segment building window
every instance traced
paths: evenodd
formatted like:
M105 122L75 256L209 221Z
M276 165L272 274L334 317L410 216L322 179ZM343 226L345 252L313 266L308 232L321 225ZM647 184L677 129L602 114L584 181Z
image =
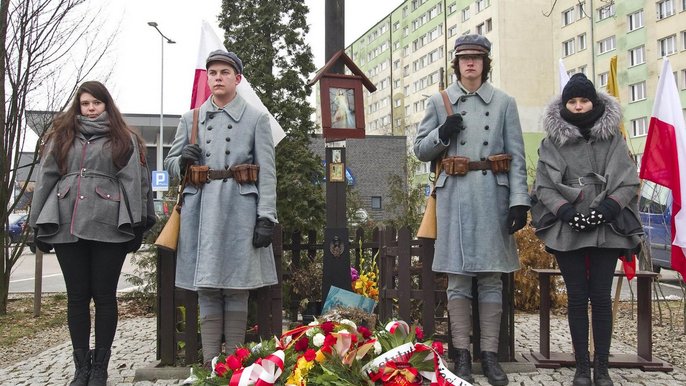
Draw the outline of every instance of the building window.
M682 69L684 70L681 70L681 74L682 82L681 89L686 89L686 69Z
M676 52L676 35L671 35L671 36L658 40L658 44L659 48L660 56L667 56L672 54Z
M630 92L630 102L634 102L646 99L646 85L645 81L634 84L630 85L629 84Z
M490 4L490 0L476 0L475 3L476 9L476 13L478 13L482 11L487 8Z
M576 6L577 13L578 15L578 19L581 19L585 17L585 11L586 5L585 7L585 2L579 2Z
M575 53L575 39L571 39L562 43L562 56L565 57L569 56Z
M680 34L681 36L682 46L682 50L686 50L686 31L682 31Z
M630 66L634 66L639 65L645 63L645 46L640 46L633 49L629 50L629 62Z
M578 72L583 74L586 75L587 73L587 66L585 65L578 67Z
M647 119L646 117L642 117L640 118L631 120L632 137L638 137L647 135L648 128L647 123Z
M610 3L610 4L603 6L598 9L598 20L602 20L606 19L615 15L615 9L614 2Z
M575 21L574 8L570 8L562 12L562 26L565 26L570 24L574 22Z
M643 16L644 13L642 9L638 11L628 15L628 21L629 31L633 31L637 29L644 27Z
M598 82L598 87L606 87L608 83L609 76L609 72L605 72L598 74L598 79L597 84Z
M458 29L456 24L448 29L448 37L451 37L457 34Z
M448 14L450 14L454 13L457 9L457 4L455 3L451 3L453 4L448 5L447 12L448 10Z
M382 197L380 196L372 196L371 199L371 208L379 210L382 209Z
M611 36L609 37L599 41L598 44L598 50L600 54L602 54L615 49L615 36Z
M463 22L469 20L470 16L470 9L471 8L467 7L461 10L461 19Z
M577 36L578 47L578 51L581 51L586 49L586 33L584 33Z
M656 9L657 21L668 17L674 15L675 11L674 2L673 0L664 0L656 3Z

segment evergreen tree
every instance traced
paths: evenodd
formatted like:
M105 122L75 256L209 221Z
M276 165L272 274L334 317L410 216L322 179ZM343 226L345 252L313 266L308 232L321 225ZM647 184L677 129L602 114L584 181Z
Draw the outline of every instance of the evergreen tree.
M323 228L325 211L322 181L323 169L320 159L307 148L315 128L312 118L314 111L307 100L312 88L306 85L309 77L315 70L310 46L304 42L309 27L305 18L309 10L302 0L224 0L219 18L220 26L225 30L225 46L243 60L245 75L265 105L284 129L287 135L276 148L277 184L277 209L280 222L286 231Z

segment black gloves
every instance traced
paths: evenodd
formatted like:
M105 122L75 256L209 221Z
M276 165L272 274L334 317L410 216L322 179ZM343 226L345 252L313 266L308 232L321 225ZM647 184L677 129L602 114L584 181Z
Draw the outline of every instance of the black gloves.
M274 223L269 220L265 218L258 218L254 230L253 239L252 243L255 248L260 248L269 246L272 242Z
M568 223L571 228L576 231L580 232L584 232L592 230L597 226L595 225L589 224L586 216L582 214L577 212Z
M565 203L559 208L557 213L557 217L564 222L570 222L576 213L576 211L573 206L569 203Z
M463 120L461 114L454 114L447 117L445 122L439 127L439 137L442 142L447 142L451 136L458 133L463 126L462 124Z
M183 147L180 157L179 164L181 173L183 174L188 166L195 163L199 162L201 158L202 152L201 148L196 144L188 144Z
M126 249L127 253L134 252L135 252L141 247L143 239L143 227L134 227L133 230L134 234L134 238L126 243Z
M621 208L619 204L614 200L610 198L606 198L600 202L597 208L592 208L589 217L589 224L592 220L595 225L598 225L604 222L610 222L615 219L620 212ZM590 219L593 217L593 220Z
M510 208L507 217L507 225L509 228L509 234L513 234L517 231L521 229L526 225L527 219L527 212L529 208L528 206L518 205L520 206L514 206Z

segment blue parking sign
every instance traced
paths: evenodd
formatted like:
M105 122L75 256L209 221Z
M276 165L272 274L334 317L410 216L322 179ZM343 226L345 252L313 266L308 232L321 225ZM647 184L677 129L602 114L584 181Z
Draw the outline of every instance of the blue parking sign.
M169 191L169 176L168 172L163 170L164 171L152 171L152 191Z

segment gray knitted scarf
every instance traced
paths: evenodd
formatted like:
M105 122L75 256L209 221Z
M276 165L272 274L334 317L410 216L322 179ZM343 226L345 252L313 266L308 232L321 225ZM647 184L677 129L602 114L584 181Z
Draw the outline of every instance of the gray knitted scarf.
M106 111L105 111L96 118L89 118L82 115L78 115L77 118L79 122L78 128L80 132L87 136L100 135L104 135L110 132L110 121L108 115Z

